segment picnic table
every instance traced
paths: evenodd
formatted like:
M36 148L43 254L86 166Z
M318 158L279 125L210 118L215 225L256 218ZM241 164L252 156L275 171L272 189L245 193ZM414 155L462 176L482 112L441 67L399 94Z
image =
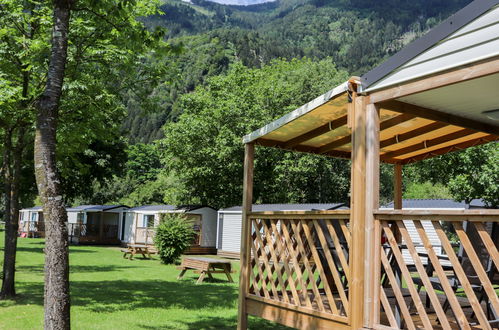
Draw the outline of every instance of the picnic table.
M127 258L127 254L129 256L129 260L132 260L133 258L136 254L140 254L142 255L144 259L151 259L151 254L153 254L157 253L155 248L153 246L142 244L128 244L126 249L124 249L120 250L124 253L123 258Z
M198 257L184 257L182 260L181 266L177 267L181 271L177 279L181 279L183 277L187 270L194 270L195 273L201 273L196 283L197 284L202 283L207 274L209 278L213 278L211 274L218 273L222 273L226 274L229 282L233 282L231 275L231 262L228 260L216 258Z

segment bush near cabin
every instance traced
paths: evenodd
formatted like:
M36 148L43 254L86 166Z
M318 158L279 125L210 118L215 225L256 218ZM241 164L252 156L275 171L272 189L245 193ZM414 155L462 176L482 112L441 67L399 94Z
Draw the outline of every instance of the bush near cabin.
M191 244L195 236L195 232L193 229L192 224L184 214L162 214L160 220L160 225L158 226L154 240L155 246L157 247L159 256L163 263L168 264L172 264L179 260L180 256Z

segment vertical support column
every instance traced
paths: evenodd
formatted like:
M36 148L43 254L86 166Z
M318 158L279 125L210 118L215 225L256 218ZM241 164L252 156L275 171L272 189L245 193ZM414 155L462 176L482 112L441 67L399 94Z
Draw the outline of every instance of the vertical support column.
M240 330L247 329L247 323L246 296L249 291L250 263L250 243L251 225L249 221L248 216L252 209L253 191L253 180L254 158L254 143L245 144L244 173L243 186L242 224L241 243L240 266L240 274L238 308L238 324L237 329Z
M352 234L352 244L350 258L351 280L349 294L351 322L352 329L358 329L363 327L364 323L364 295L365 273L365 218L366 212L365 208L366 202L366 121L365 96L359 96L354 93L352 99L353 111L349 111L352 116L351 124L352 126L352 152L351 156L352 160L351 169L351 216L350 223Z
M380 274L379 268L380 264L380 236L381 238L379 223L375 223L374 211L379 209L379 191L380 159L379 155L380 143L380 136L379 138L380 126L379 107L374 104L367 104L366 109L366 182L365 189L366 193L365 206L365 269L364 274L365 280L364 303L364 326L372 328L376 321L376 315L379 315L378 311Z
M394 167L394 209L402 209L402 165L400 164L395 164Z

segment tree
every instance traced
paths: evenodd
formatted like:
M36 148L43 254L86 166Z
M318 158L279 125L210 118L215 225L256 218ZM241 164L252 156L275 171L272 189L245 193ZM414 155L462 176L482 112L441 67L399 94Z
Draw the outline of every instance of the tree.
M206 86L182 97L179 106L184 110L177 123L168 123L165 127L165 137L161 142L165 167L176 174L183 187L172 186L178 193L167 191L167 196L176 196L178 200L168 201L178 204L197 202L218 207L237 205L241 200L241 188L243 149L242 136L290 111L347 79L347 74L336 69L330 58L316 63L308 59L288 61L278 60L260 69L250 69L238 63L232 66L228 74L209 79ZM348 201L349 185L349 161L258 147L255 168L255 200L262 202L317 202Z

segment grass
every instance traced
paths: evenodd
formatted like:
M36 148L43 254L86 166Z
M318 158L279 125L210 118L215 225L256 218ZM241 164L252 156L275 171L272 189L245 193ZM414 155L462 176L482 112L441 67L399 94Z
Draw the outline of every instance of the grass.
M207 279L202 285L195 285L196 274L188 272L183 280L176 280L179 271L173 266L162 265L159 260L123 259L120 250L114 247L71 246L70 251L71 274L71 320L73 329L230 329L236 328L238 283L227 283L223 274L216 274L214 280ZM16 282L18 297L14 300L0 301L0 329L39 329L43 327L43 253L44 241L40 239L30 239L20 238L18 245ZM275 329L281 326L256 318L250 318L249 325L251 329ZM3 247L4 233L0 231L0 247ZM3 260L3 253L0 249L0 256ZM233 262L237 269L239 263ZM237 281L238 273L233 277Z

